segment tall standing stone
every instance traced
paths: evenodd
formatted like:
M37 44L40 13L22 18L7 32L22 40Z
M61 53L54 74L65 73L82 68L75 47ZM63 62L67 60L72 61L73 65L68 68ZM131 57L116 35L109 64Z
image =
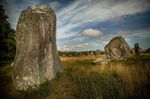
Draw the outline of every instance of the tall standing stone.
M57 52L56 43L56 16L54 12L50 7L43 5L41 6L32 6L28 8L21 13L17 27L16 34L16 55L14 63L13 74L13 83L17 90L26 90L27 88L31 88L33 89L48 80L50 80L55 77L56 73L58 72L62 72L62 69L60 59Z

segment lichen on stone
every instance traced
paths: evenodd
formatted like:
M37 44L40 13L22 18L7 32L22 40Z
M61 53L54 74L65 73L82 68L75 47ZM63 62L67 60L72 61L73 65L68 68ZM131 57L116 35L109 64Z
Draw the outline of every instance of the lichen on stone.
M13 70L13 78L14 86L15 86L17 90L25 90L30 87L35 89L35 86L38 86L46 81L47 79L50 80L55 77L56 73L62 71L60 60L57 52L56 41L56 17L54 11L48 6L43 5L45 6L32 6L23 11L19 19L18 26L17 24L16 34L17 38L16 39L17 44L15 45L17 46L16 50L16 54L14 62L15 64ZM54 69L57 68L57 70Z
M39 5L35 5L31 6L28 8L33 10L33 12L40 13L46 13L46 12L48 8L48 6L43 5L37 6Z

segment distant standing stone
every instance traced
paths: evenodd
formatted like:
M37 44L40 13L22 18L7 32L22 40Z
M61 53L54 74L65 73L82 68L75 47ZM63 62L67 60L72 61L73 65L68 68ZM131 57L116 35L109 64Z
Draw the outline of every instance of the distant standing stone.
M13 76L13 83L17 90L27 90L25 89L29 88L33 89L36 88L41 84L48 80L50 80L55 77L57 72L62 72L62 69L60 59L58 55L58 54L56 46L56 16L53 10L48 6L43 5L41 6L33 6L29 7L21 13L17 27L16 34L16 56L14 61Z
M105 51L107 55L108 58L116 60L125 60L129 57L132 56L132 50L128 44L122 36L120 36L116 37L112 38L112 39L105 47Z

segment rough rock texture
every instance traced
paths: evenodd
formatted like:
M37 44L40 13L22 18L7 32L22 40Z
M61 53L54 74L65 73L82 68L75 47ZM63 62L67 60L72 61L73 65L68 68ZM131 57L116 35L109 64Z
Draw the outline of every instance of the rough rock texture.
M50 80L55 77L56 73L58 72L62 72L61 64L60 59L57 52L56 43L56 16L54 12L50 7L46 6L42 5L44 6L33 6L29 7L21 13L17 27L16 34L16 56L14 61L13 76L13 82L16 89L21 90L25 90L28 88L32 88L32 89L36 88L47 80Z
M96 60L92 61L92 64L104 64L102 65L107 64L111 61L110 59L98 58Z
M115 60L124 60L129 57L132 56L132 50L123 37L119 36L118 37L114 37L105 47L105 51L107 55L107 57Z

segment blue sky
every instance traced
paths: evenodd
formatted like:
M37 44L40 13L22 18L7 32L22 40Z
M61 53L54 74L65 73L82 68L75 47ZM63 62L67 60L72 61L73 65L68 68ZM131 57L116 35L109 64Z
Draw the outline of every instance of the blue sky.
M78 51L85 50L94 50L99 49L104 50L104 46L110 41L110 39L116 36L123 36L132 48L134 44L134 43L139 42L140 46L144 49L149 48L150 46L150 1L148 0L1 0L0 3L5 6L3 7L6 9L6 13L9 17L9 21L14 29L16 29L16 26L20 13L29 6L34 5L47 5L54 9L55 12L57 17L57 46L59 50L65 51L74 50Z

